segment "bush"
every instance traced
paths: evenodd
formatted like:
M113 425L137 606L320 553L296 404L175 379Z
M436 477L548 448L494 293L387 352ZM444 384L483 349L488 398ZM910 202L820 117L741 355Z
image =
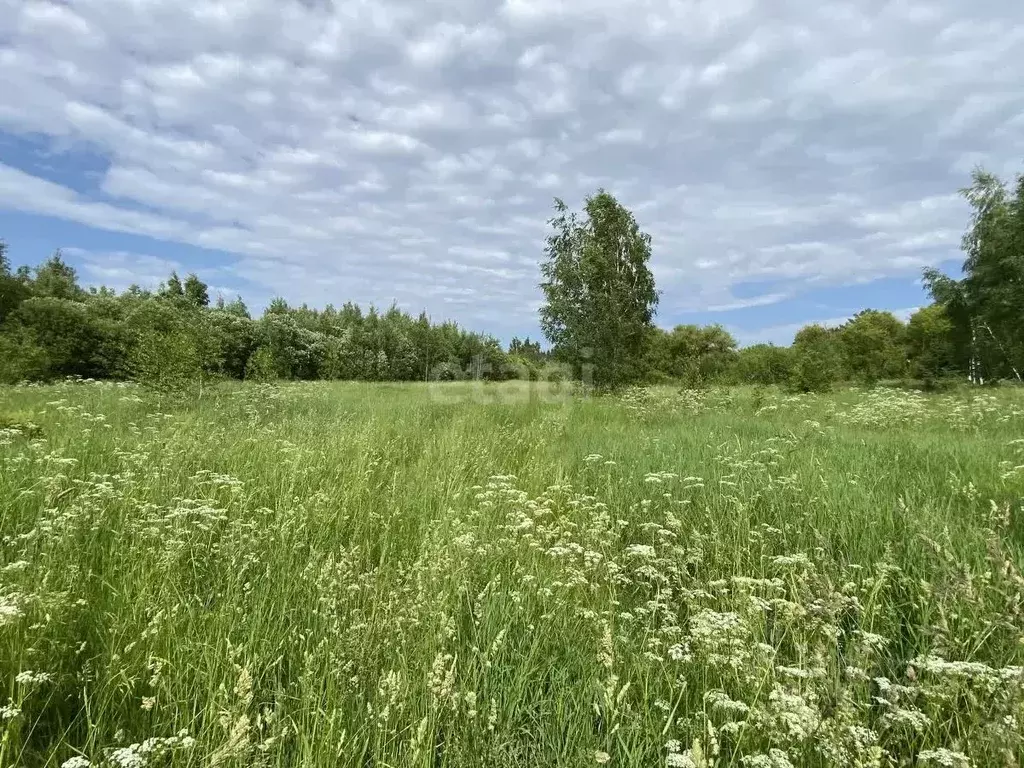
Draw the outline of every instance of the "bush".
M19 328L6 333L0 333L0 384L14 384L24 381L35 381L49 378L50 361L46 351L32 340L27 332Z
M245 379L250 381L265 382L276 380L278 377L275 370L274 356L270 349L264 345L260 345L248 359L245 369Z
M837 340L835 332L818 325L804 327L796 336L792 350L793 365L789 388L801 392L826 392L831 390L834 384L842 378L843 369L841 349Z

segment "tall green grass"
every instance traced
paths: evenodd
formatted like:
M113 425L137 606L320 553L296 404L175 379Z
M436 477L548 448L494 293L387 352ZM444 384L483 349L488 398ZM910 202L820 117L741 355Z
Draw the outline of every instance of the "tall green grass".
M638 390L616 398L552 396L526 386L315 384L214 387L195 400L165 399L130 386L88 383L0 390L0 630L0 766L519 766L1017 765L1023 757L1024 568L1024 399L1018 390L931 396L889 390L796 397L769 390Z

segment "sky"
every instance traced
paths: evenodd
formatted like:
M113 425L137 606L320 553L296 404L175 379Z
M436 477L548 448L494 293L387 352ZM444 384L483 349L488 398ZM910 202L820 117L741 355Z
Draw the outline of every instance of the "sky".
M261 309L275 295L314 306L350 301L428 314L501 337L538 335L539 265L555 196L577 210L600 187L617 196L654 240L651 264L661 295L657 324L722 323L743 343L788 343L799 326L812 322L837 323L862 308L891 309L903 318L928 301L919 280L923 266L959 271L959 241L970 215L958 192L979 164L1010 180L1024 169L1024 4L1005 0L772 0L218 0L0 0L0 231L15 263L38 263L59 247L87 285L154 287L172 271L197 273L217 292Z

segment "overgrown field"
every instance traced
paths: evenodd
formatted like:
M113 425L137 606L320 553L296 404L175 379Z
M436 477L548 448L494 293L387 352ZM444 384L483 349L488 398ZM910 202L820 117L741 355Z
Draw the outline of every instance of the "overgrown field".
M130 768L145 766L433 767L450 766L1014 766L1024 760L1024 391L1009 389L934 396L884 390L795 397L768 390L638 391L619 398L531 400L526 385L296 384L213 388L189 400L166 400L132 386L82 383L0 390L0 765Z

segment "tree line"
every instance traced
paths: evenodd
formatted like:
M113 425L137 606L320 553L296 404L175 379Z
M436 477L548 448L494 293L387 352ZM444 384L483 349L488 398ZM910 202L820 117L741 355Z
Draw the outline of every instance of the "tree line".
M541 269L546 302L541 310L541 323L556 358L566 361L577 375L607 388L644 380L672 380L694 385L713 382L787 385L797 391L823 391L844 380L871 384L884 380L913 378L925 386L946 378L962 377L977 383L1011 379L1019 382L1024 364L1024 175L1019 175L1013 188L982 168L974 170L971 185L961 191L973 212L961 246L966 255L960 280L926 268L922 276L933 303L916 311L905 323L889 312L867 309L836 328L813 324L800 329L789 348L764 344L738 349L735 340L722 327L683 325L666 332L652 323L660 298L650 269L651 237L641 231L633 215L603 189L587 199L581 214L573 213L558 199Z
M518 341L514 352L506 351L495 338L465 330L452 322L433 323L424 312L415 318L393 306L385 311L350 303L318 309L291 305L278 297L255 319L240 298L228 302L210 299L208 286L193 273L182 280L175 272L153 292L134 285L121 293L102 287L87 290L80 286L74 269L57 253L35 268L22 267L12 271L6 247L0 244L0 382L41 381L70 377L135 380L166 389L214 379L274 380L279 379L342 379L376 381L400 381L475 378L503 379L529 375L545 362L539 344Z
M912 377L925 384L956 376L980 383L1019 378L1024 365L1024 175L1011 188L992 174L977 169L964 193L973 213L961 246L966 253L961 280L930 269L923 274L932 302L903 322L888 311L864 310L839 327L805 326L789 347L761 344L741 348L722 326L681 325L666 331L653 323L660 296L649 268L651 240L628 210L603 189L588 198L578 215L557 199L541 270L545 301L539 316L550 350L535 341L514 338L506 349L494 336L469 331L450 321L434 322L424 313L415 318L394 306L384 311L351 303L317 309L275 298L257 319L240 299L211 301L208 286L196 275L171 275L156 290L84 288L59 252L34 268L12 266L6 245L0 240L0 382L45 381L68 377L128 379L168 389L216 379L330 379L393 381L478 379L495 380L575 377L607 389L640 382L677 382L688 387L715 383L781 385L800 391L822 391L843 380L864 383Z

